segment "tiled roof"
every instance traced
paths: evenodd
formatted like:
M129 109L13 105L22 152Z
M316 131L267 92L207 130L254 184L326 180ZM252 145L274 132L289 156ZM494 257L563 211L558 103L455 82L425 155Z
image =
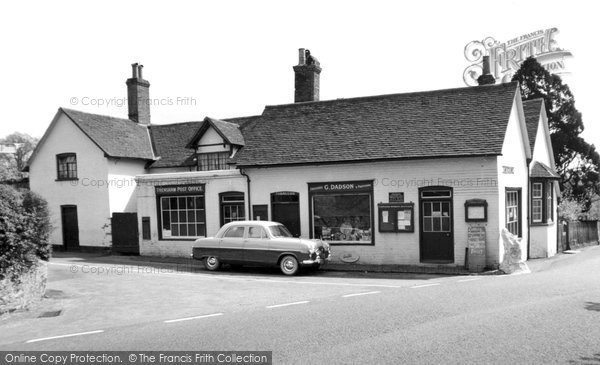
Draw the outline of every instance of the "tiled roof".
M147 127L127 119L116 118L108 116L93 114L64 108L60 108L93 142L107 155L112 157L133 158L152 160L154 159L151 142L148 132Z
M186 148L186 144L202 124L204 122L199 121L195 122L190 122L160 125L151 125L150 131L153 141L156 155L160 158L152 164L150 168L192 166L193 164L192 158L195 151Z
M401 94L397 94L316 102L299 103L266 107L258 121L249 123L243 128L245 146L237 155L238 166L258 166L370 160L487 155L497 155L501 153L505 133L517 87L516 83Z
M530 176L532 178L542 178L559 179L560 177L559 175L554 172L546 165L537 161L536 160L533 164L532 169Z
M233 145L244 146L244 138L241 132L240 127L238 124L225 121L208 117L206 117L196 132L186 145L186 148L195 148L198 142L207 130L212 126L221 137L228 143Z
M523 108L526 122L526 126L529 139L530 147L533 152L540 116L543 100L544 99L540 98L528 100L523 102Z
M244 138L241 132L238 124L216 119L207 117L216 128L220 131L227 141L231 144L240 145L244 146Z

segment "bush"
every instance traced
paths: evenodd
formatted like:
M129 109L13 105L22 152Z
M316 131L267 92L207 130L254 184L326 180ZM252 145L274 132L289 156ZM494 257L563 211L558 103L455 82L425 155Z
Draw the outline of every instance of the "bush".
M37 263L39 259L48 260L50 253L50 244L49 240L50 226L49 214L46 202L34 193L28 192L21 194L13 188L0 184L0 279L6 279L17 280L19 276L25 273Z

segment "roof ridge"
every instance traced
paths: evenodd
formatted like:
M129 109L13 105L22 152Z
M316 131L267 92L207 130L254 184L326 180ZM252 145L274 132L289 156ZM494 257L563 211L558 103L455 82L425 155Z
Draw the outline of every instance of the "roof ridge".
M117 117L109 115L103 114L92 113L84 111L73 109L62 107L60 107L60 109L66 112L74 112L79 113L96 116L121 120L136 123L133 120L125 118Z
M264 109L294 106L319 104L332 103L342 101L354 101L376 99L397 96L416 96L437 93L449 93L463 90L466 91L480 91L484 89L495 88L511 88L517 85L517 81L510 81L512 82L490 85L471 86L456 88L450 88L402 93L382 94L376 95L333 99L316 101L300 102L271 105L266 105Z

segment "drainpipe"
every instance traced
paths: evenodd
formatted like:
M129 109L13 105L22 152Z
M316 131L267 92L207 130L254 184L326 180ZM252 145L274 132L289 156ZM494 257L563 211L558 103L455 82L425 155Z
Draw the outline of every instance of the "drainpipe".
M249 220L252 220L253 219L252 215L251 204L251 186L250 184L251 180L249 176L247 175L243 169L240 169L240 174L245 177L246 177L247 182L248 202L248 214Z
M530 244L531 236L530 231L531 233L530 211L531 196L530 171L530 165L532 161L532 159L527 159L527 165L526 163L527 169L527 205L526 203L527 209L527 226L528 230L527 251L527 260L531 259L530 258Z

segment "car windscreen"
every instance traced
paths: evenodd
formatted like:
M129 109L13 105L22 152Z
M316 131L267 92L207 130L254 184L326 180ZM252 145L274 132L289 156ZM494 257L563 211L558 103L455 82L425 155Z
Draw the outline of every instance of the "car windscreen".
M292 235L285 226L281 225L273 225L275 226L270 226L269 229L271 233L274 237L293 237Z

